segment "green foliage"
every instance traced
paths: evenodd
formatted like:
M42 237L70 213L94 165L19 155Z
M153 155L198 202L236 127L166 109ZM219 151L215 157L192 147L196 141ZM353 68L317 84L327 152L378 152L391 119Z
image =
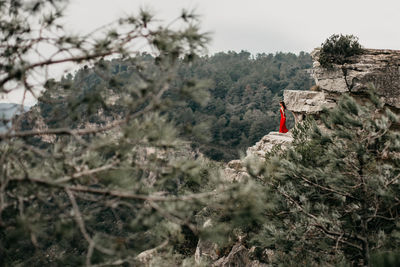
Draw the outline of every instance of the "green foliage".
M272 207L266 211L266 222L254 234L253 243L275 249L278 262L326 265L349 263L353 265L371 265L371 254L383 251L394 251L400 245L399 232L400 207L398 202L400 170L400 134L390 129L399 122L399 117L383 106L372 92L370 100L360 104L349 96L344 96L335 109L325 111L322 118L324 130L309 119L295 130L293 147L271 159L265 172L261 172L257 177L261 180Z
M400 264L400 253L397 251L393 251L395 252L377 253L371 256L371 266L391 267L399 266Z
M206 87L210 98L206 105L198 105L191 101L187 101L180 106L176 106L169 111L169 116L180 126L184 129L183 136L194 144L207 156L215 160L228 161L237 158L250 146L271 131L277 131L279 124L279 102L283 94L283 90L308 90L312 85L312 80L305 70L311 68L311 57L304 52L297 55L290 53L262 54L251 56L246 50L239 53L234 52L218 53L209 57L197 58L191 65L183 64L178 69L179 75L175 82L179 89L188 78L195 81L202 80L207 80L211 83ZM204 141L196 137L194 127L199 124L208 125L209 139ZM293 126L293 118L289 116L288 123L289 128Z
M186 60L177 60L175 67L176 73L170 76L169 88L163 95L164 100L160 108L179 128L181 137L191 142L192 146L213 160L226 161L239 157L239 153L244 151L270 131L276 131L279 124L279 102L285 89L307 90L313 84L305 69L311 68L311 57L305 53L295 55L290 53L262 54L252 58L248 52L237 52L219 53L209 57L196 57L191 63ZM156 59L148 54L143 54L124 60L117 59L102 62L92 68L84 68L65 78L59 83L48 83L49 87L39 103L42 117L48 126L76 125L78 121L85 120L100 123L105 121L96 113L99 108L103 109L103 116L114 116L124 114L124 103L140 96L145 96L149 91L142 88L146 80L151 80L155 83L151 87L159 87L165 81L157 79L162 71L155 63ZM56 104L47 100L53 90L59 95L61 86L66 88L64 100ZM115 104L111 106L104 103L107 98L114 98ZM143 106L130 104L129 108L139 110ZM293 127L293 118L289 115L288 126ZM68 115L62 111L67 108L72 111Z
M342 65L346 63L349 63L352 56L358 55L363 53L363 50L361 46L358 41L358 38L352 35L342 35L334 34L327 39L321 44L321 48L319 57L319 61L322 66L329 69L333 67L332 63L333 64L337 64Z
M158 25L157 20L146 11L120 20L89 35L73 36L64 31L60 22L64 1L0 1L0 38L4 44L0 49L0 94L22 88L27 93L36 89L38 72L60 62L89 63L74 76L68 75L60 81L50 80L39 83L46 88L36 106L16 119L12 127L0 135L0 266L24 266L139 265L138 253L151 249L160 250L169 262L181 262L193 252L201 232L195 215L205 207L223 206L231 197L231 187L220 180L219 166L191 150L188 143L179 139L177 130L167 117L166 110L177 104L175 99L164 97L174 79L181 57L189 62L204 50L208 37L199 31L194 15L184 12L171 28ZM192 84L180 87L180 96L190 99L197 105L202 105L208 93ZM131 49L146 44L154 54L137 56L139 52ZM55 50L56 57L41 55L38 49L43 45ZM103 58L110 55L119 55L118 59L109 62ZM39 35L46 32L46 38Z
M399 117L385 107L372 92L369 102L360 105L350 97L344 97L336 109L325 112L323 130L310 118L293 130L294 146L282 152L277 146L267 157L268 162L247 163L250 179L237 183L228 183L220 178L221 164L209 160L192 149L197 148L216 159L225 160L236 156L236 151L248 146L278 125L278 105L283 89L308 89L312 83L304 70L311 67L309 54L261 54L253 57L246 51L222 53L209 57L200 57L209 37L199 31L195 15L185 11L180 17L182 24L165 27L156 23L156 18L147 11L120 20L101 34L78 36L62 34L62 1L37 0L26 3L22 1L0 1L0 37L5 45L0 48L0 93L6 93L19 87L34 92L33 73L57 63L56 59L39 57L37 62L28 60L44 42L56 50L61 61L87 63L84 68L57 81L53 80L43 81L44 91L35 107L15 120L13 127L0 135L0 266L17 266L144 265L139 256L144 251L151 254L148 264L172 266L194 264L193 255L199 239L216 242L224 255L239 239L248 247L255 246L255 257L262 256L264 249L274 250L273 263L287 265L342 265L397 264L398 260L394 254L399 245L399 219L400 135L390 129L399 121ZM353 38L331 37L332 51L343 51L343 60L349 60L348 52L355 47ZM153 54L141 53L130 48L147 43ZM39 38L35 34L47 31L51 38ZM107 55L121 56L112 60L104 60ZM41 25L32 22L42 16ZM212 227L202 227L210 219Z
M21 265L140 265L138 255L147 249L154 252L154 264L165 262L169 265L190 264L198 239L214 240L227 249L236 238L235 231L261 225L264 197L258 197L261 193L256 183L228 184L220 178L220 166L193 151L193 147L222 160L233 158L239 149L246 147L278 124L271 119L277 115L277 104L283 89L307 89L311 82L304 69L311 67L310 55L306 54L260 54L254 58L247 52L220 53L210 57L200 57L209 38L199 30L197 16L186 11L170 26L159 25L153 15L143 10L136 15L123 18L86 36L71 35L64 31L60 22L65 1L38 0L33 2L13 1L1 1L0 37L5 45L0 48L0 93L7 93L21 87L27 92L36 92L36 77L44 70L43 77L52 65L62 62L87 64L74 74L68 74L59 81L42 79L38 85L45 88L34 107L28 112L16 118L12 127L0 135L0 265L10 266ZM44 45L54 50L56 58L43 56L38 49ZM206 229L201 228L207 216L215 219L216 228ZM139 44L148 46L152 54L135 52ZM117 55L112 61L105 58ZM46 32L46 39L39 35Z

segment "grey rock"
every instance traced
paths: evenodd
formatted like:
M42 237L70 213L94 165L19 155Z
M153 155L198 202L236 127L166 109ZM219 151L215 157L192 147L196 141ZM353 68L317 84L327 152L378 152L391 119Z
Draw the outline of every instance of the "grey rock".
M384 102L389 105L400 108L400 50L365 49L363 54L351 57L350 62L342 65L333 65L333 70L328 70L322 67L318 62L319 56L319 49L315 49L312 54L313 60L313 76L316 83L322 91L337 93L346 93L361 94L366 92L371 86L375 86L379 95L383 97Z
M325 108L331 108L335 107L338 100L343 94L350 94L358 101L363 101L363 97L372 85L376 87L378 94L387 105L400 109L400 51L390 50L366 49L364 54L355 56L350 59L351 63L347 63L343 65L334 65L332 70L328 70L322 67L318 62L319 50L317 49L312 52L312 56L314 61L312 74L318 87L312 91L306 91L288 90L284 91L284 100L288 110L294 114L296 122L300 122L306 115L314 115L318 122L318 114ZM269 133L253 146L247 149L247 153L245 158L241 160L234 160L228 163L224 171L225 179L241 182L247 175L246 163L256 159L260 164L264 163L266 154L272 151L275 146L280 146L285 149L292 143L293 138L290 132L284 134L273 132ZM251 259L254 251L248 249L239 242L233 247L228 255L215 261L212 266L269 266L265 264ZM276 256L273 250L269 249L265 249L262 254L262 261L270 263L274 261ZM325 130L321 124L321 130Z
M239 182L243 181L249 177L246 166L246 162L251 162L253 168L257 168L258 163L262 165L264 160L267 153L272 151L275 146L279 146L284 149L293 141L293 138L290 131L287 133L271 132L265 136L253 146L248 148L246 153L246 157L242 160L233 160L228 163L223 171L222 176L224 179L230 182ZM252 171L257 172L255 169Z
M284 90L284 99L287 109L292 112L295 118L295 123L299 122L303 120L305 114L317 114L321 112L325 108L330 108L335 107L338 96L334 94L320 91L313 91L291 90Z
M247 157L255 156L258 157L265 158L266 153L271 152L274 147L276 146L280 146L284 148L293 141L293 138L290 131L287 133L271 132L265 136L253 146L248 148L247 151Z
M240 182L249 177L247 171L247 170L244 164L245 163L240 160L233 160L229 162L228 162L224 170L223 169L223 173L222 177L224 177L227 181L232 182Z
M218 248L217 244L213 243L209 241L205 241L199 240L195 253L195 260L196 264L200 265L202 263L217 260L218 258L217 252Z
M243 164L241 160L233 160L229 162L228 162L227 166L230 168L237 170L244 170L245 172L245 166L244 168Z
M241 182L248 178L249 178L249 176L246 169L235 169L228 167L226 167L223 171L223 176L226 181L233 182Z
M195 263L199 265L203 263L211 262L216 260L218 259L218 255L217 253L218 249L218 245L215 243L209 241L205 241L201 239L199 239L196 249L195 254ZM203 228L205 228L212 227L213 225L211 219L208 219L205 223L204 221Z

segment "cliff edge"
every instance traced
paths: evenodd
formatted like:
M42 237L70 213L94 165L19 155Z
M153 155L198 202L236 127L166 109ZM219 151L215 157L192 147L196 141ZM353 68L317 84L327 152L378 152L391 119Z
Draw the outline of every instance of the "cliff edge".
M349 62L342 65L334 64L332 69L323 68L318 61L320 53L320 49L316 48L311 54L313 59L313 68L311 74L315 81L317 90L312 91L288 90L284 90L284 100L288 111L294 115L296 123L302 121L306 115L312 115L318 120L320 112L325 108L331 108L335 107L338 100L344 94L349 94L358 101L363 101L368 92L371 87L375 87L377 93L385 104L395 113L400 114L400 50L364 49L364 53L349 58ZM245 158L241 160L233 160L227 164L224 173L227 180L234 181L239 181L248 175L246 168L246 161L251 158L257 158L261 160L271 151L274 146L278 145L284 148L290 145L293 139L290 131L286 134L282 134L275 132L271 132L265 136L253 146L248 148Z

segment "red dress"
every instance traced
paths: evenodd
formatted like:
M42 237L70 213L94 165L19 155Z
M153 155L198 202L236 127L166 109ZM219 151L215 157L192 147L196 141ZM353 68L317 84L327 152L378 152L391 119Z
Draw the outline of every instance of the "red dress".
M284 133L288 132L288 129L287 129L285 124L286 120L286 116L285 118L283 111L282 113L282 109L280 109L280 113L281 117L280 124L279 133Z

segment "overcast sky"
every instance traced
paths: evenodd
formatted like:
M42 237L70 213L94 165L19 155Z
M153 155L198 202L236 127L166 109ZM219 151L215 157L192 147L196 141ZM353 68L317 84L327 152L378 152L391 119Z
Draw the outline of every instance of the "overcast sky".
M334 1L320 0L194 0L72 0L67 12L69 28L78 31L86 32L100 25L111 21L124 14L135 14L141 6L152 9L157 16L168 22L178 16L182 8L196 9L197 13L201 15L202 30L212 32L212 41L209 46L209 53L232 50L238 51L246 50L252 53L284 51L297 53L301 51L311 52L313 48L317 47L328 37L334 33L353 34L358 36L362 45L369 48L377 48L400 49L400 1L390 0L373 1L369 0L338 0Z
M367 48L400 49L400 2L393 0L372 1L368 0L338 0L334 1L318 0L194 0L70 0L70 4L66 10L66 28L75 33L87 33L120 17L137 13L141 7L152 10L156 17L167 23L179 16L182 9L194 9L201 17L202 31L211 33L212 40L209 45L209 54L231 50L237 51L246 50L254 54L260 53L291 52L297 53L301 51L310 52L333 33L353 34L359 37L360 43ZM20 102L22 91L15 91L9 95L0 97L0 102ZM35 103L35 99L28 95L25 104L31 105ZM58 68L56 76L61 76L63 72Z

